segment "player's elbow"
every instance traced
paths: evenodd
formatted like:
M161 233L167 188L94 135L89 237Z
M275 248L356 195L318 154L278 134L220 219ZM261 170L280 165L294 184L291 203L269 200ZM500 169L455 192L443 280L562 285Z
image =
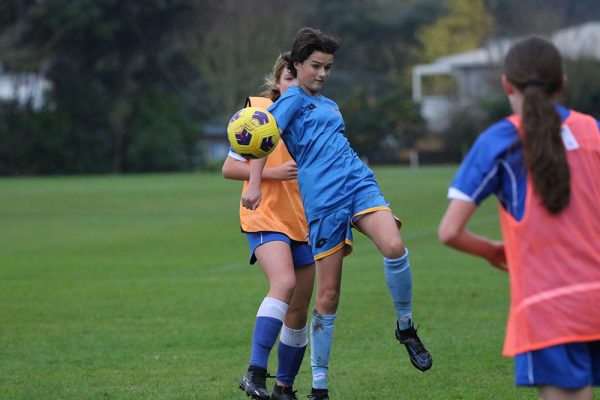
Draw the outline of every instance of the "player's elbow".
M227 159L226 161L223 165L221 170L222 174L222 176L226 179L235 179L234 172L231 166L230 161L229 163Z
M442 222L438 228L438 240L444 244L451 246L456 240L459 236L460 232L457 226L453 226L447 223Z
M222 171L222 176L226 179L231 179L231 174L229 170L227 169L225 165L222 168L221 173Z

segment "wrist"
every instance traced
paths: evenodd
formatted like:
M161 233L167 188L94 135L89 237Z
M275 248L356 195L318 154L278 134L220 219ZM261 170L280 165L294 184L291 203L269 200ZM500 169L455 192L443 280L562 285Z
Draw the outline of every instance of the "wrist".
M260 187L261 179L261 177L251 175L248 180L248 187L256 188Z
M273 168L264 168L262 172L262 179L276 179L273 177L275 177Z

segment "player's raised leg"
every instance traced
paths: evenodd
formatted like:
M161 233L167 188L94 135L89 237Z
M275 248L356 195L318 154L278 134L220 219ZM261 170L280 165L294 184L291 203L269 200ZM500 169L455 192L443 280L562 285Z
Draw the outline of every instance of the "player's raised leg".
M390 210L379 210L361 216L356 223L360 230L370 238L384 256L385 278L396 313L397 319L395 333L396 338L406 347L411 362L418 370L425 371L432 367L432 357L419 338L412 319L412 274L408 254L401 237L396 220Z

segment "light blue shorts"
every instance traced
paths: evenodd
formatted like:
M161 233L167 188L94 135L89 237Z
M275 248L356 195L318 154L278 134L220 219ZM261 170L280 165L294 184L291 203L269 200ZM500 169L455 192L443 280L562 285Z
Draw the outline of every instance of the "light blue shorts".
M284 233L263 231L264 232L248 233L246 234L250 249L250 258L249 263L254 264L257 260L255 254L256 248L263 244L274 241L281 241L287 243L290 247L295 268L306 266L314 263L313 257L310 246L305 242L299 242L291 239Z
M349 206L335 211L309 223L309 240L315 260L325 257L341 249L344 249L344 255L350 254L352 250L353 237L351 229L360 217L372 212L383 210L390 210L389 204L380 192L372 192L366 194L352 202Z
M515 382L517 386L536 386L549 385L565 389L579 389L591 385L600 387L600 341L589 342L569 343L515 355Z

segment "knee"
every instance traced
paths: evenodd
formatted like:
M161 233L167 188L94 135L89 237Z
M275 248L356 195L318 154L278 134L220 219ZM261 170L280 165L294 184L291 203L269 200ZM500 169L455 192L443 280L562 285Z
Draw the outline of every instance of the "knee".
M387 258L394 259L402 257L405 253L405 247L401 238L399 236L394 238L390 238L382 247L382 255Z
M340 295L339 288L326 288L328 289L319 290L317 294L316 303L316 308L319 313L324 314L332 314L336 313L339 302Z
M296 289L293 296L292 300L289 305L288 312L289 314L297 316L296 318L306 318L310 304L310 300L311 300L310 296L305 297L299 296Z
M297 304L290 304L285 316L285 325L292 329L301 329L306 326L307 320L307 306L301 306Z
M274 281L270 282L270 291L285 299L284 301L289 304L292 298L296 284L296 280L294 274L288 274L279 276Z

